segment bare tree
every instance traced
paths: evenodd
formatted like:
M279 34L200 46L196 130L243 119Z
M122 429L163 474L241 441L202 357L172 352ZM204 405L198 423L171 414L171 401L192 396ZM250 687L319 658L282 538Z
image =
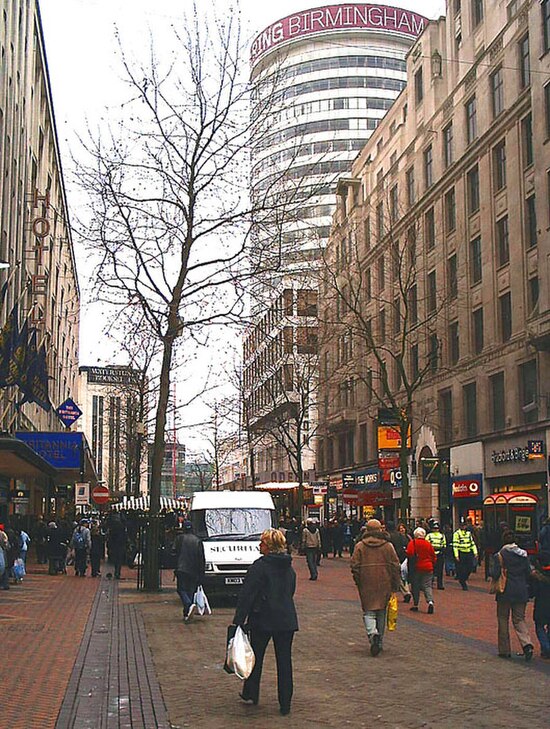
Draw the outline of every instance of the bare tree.
M435 220L429 227L420 216L401 211L395 199L384 193L377 196L376 207L366 203L355 216L338 213L342 224L325 254L324 269L322 329L333 331L336 338L333 362L325 367L323 388L340 402L343 390L345 399L356 399L355 388L359 390L363 402L367 403L370 416L375 419L381 409L387 411L388 421L399 432L399 454L401 477L401 514L409 514L409 447L418 393L428 380L441 366L441 328L438 323L456 286L456 278L447 289L435 286L435 267L428 272L422 257L427 235L436 237ZM343 197L342 206L351 203Z
M251 137L258 141L266 119L261 109L271 103L267 97L260 106L258 117L251 120L248 111L249 85L242 75L241 61L246 55L236 15L230 14L224 23L199 15L197 8L183 25L187 32L175 36L174 51L167 66L157 56L152 47L148 64L133 63L120 51L129 94L119 126L85 144L92 162L78 166L78 176L90 199L85 237L96 257L96 298L115 308L140 307L145 322L160 344L158 397L156 404L150 487L151 514L159 512L161 475L172 369L178 346L214 325L235 321L243 313L245 283L266 263L257 246L253 259L246 254L252 222L280 216L280 204L272 193L277 180L250 201L248 194L248 171ZM146 556L146 588L158 588L156 536Z

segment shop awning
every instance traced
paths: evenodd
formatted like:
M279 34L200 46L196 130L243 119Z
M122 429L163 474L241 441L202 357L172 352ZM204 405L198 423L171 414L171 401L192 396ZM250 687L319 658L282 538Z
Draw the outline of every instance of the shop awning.
M298 489L299 485L297 482L269 482L261 484L256 484L255 489L258 490L278 491L285 490L293 490ZM304 488L310 488L310 485L306 483L303 483Z
M142 496L140 497L125 497L122 502L116 503L111 505L111 508L118 511L123 510L135 510L148 511L149 509L150 500L149 496ZM168 510L183 509L187 500L160 496L160 508Z
M9 479L15 479L24 480L30 478L41 480L49 478L55 478L57 475L57 470L32 449L23 442L15 438L7 436L5 437L0 437L0 476Z

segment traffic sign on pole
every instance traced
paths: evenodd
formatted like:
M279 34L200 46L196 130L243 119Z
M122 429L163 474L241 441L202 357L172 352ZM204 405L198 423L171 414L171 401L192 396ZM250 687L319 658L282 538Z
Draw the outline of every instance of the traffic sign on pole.
M100 505L105 504L109 502L110 494L109 490L106 486L98 485L92 489L92 499L96 504Z

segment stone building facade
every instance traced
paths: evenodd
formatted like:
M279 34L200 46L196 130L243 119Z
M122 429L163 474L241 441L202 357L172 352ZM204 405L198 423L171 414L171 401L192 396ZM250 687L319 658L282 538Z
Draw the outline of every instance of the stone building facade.
M54 485L52 467L20 442L12 443L11 435L17 431L62 431L63 427L54 410L68 397L77 397L80 296L53 106L39 7L37 0L0 0L0 264L0 286L0 327L4 328L8 319L22 333L19 342L28 354L26 366L19 366L19 373L32 382L31 373L39 372L40 400L45 408L25 400L20 385L7 385L0 390L0 433L4 438L0 460L0 514L3 520L10 514L40 514L56 507L57 485L82 480L82 475L61 477Z
M409 466L412 516L438 515L448 521L467 514L479 521L483 496L499 491L526 490L537 495L547 514L547 456L550 443L550 303L549 299L550 221L550 83L550 2L447 2L447 16L431 22L407 56L408 85L369 140L339 188L339 203L329 242L330 273L326 278L322 321L336 333L321 350L321 432L319 470L341 485L343 475L382 466L377 417L380 409L410 404L413 423ZM425 483L421 462L424 457L441 458L449 464L449 476L440 474L438 483ZM390 489L392 474L389 468L380 471L386 492ZM477 484L469 493L464 484Z
M38 344L45 343L49 378L49 393L52 404L57 405L77 393L80 296L55 121L46 56L38 3L33 0L4 1L0 3L0 176L2 182L0 192L0 260L8 263L10 267L0 271L1 304L0 309L0 327L17 304L20 327L26 321L38 331ZM16 429L59 430L62 426L53 412L48 413L35 405L25 405L18 411L15 407L17 393L13 387L0 391L0 430L11 431Z

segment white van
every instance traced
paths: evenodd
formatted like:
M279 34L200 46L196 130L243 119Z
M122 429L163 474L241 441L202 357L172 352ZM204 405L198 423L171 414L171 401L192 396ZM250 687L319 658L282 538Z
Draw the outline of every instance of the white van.
M268 492L254 491L206 491L195 493L192 499L190 515L194 533L203 541L206 564L204 587L207 594L214 593L235 594L243 583L248 567L260 556L259 543L261 533L266 529L276 526L275 508L272 497Z

